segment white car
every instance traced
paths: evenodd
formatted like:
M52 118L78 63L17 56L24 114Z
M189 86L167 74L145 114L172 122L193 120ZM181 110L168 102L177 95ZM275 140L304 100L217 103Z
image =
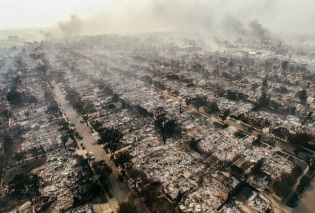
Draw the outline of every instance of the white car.
M95 158L94 154L91 152L89 154L91 160L94 160Z

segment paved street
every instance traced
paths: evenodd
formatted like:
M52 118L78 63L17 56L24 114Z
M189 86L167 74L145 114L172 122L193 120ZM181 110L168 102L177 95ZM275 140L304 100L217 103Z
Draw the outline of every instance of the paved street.
M315 211L315 180L314 177L309 186L308 186L303 195L301 200L299 202L297 207L293 208L293 212L298 213L314 213Z
M80 123L80 116L73 110L71 105L65 98L60 89L56 84L55 87L53 91L55 95L58 102L64 110L64 112L69 119L69 123L70 122L76 123L75 124L76 131L80 132L83 137L84 138L80 141L84 144L85 148L88 153L92 151L95 156L95 161L105 160L106 163L112 167L113 173L110 178L109 181L112 191L114 195L120 203L125 202L129 200L134 200L138 205L138 209L140 213L147 212L143 205L125 183L118 180L118 171L108 157L103 149L97 144L95 139L90 130L85 123Z

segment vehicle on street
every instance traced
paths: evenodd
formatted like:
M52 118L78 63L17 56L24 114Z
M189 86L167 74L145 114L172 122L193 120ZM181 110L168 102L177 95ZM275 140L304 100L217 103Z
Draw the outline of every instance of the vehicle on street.
M83 139L83 136L78 132L76 132L75 135L77 138L82 139Z
M90 151L89 156L92 161L93 159L94 161L95 157L92 151L91 153Z
M79 139L83 139L83 137L79 132L78 137Z

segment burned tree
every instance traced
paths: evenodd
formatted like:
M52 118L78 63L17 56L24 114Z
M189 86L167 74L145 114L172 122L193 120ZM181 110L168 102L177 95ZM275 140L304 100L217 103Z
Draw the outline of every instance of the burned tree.
M32 205L35 204L39 201L41 195L40 190L40 188L42 180L38 175L29 173L30 174L23 173L21 174L15 175L13 179L8 183L8 195L19 198L20 199L25 196L28 198Z
M287 72L289 62L288 61L284 61L284 63L283 61L281 67L283 71L282 75L283 74L284 77L286 73L286 70Z
M118 129L110 128L106 128L100 133L100 137L101 139L97 142L101 144L106 144L105 147L109 149L111 153L111 157L112 156L115 154L115 150L116 151L120 141L123 136L123 135Z
M124 164L127 163L131 162L132 158L134 158L130 155L129 151L125 151L121 152L120 151L117 155L116 153L115 165L117 166L122 165L123 169L124 168Z
M261 96L259 100L259 106L262 107L269 107L270 103L270 98L271 97L267 96L266 92L262 91Z
M167 120L164 125L164 132L165 136L173 137L174 136L180 136L181 134L181 130L178 125L177 120L173 119L169 119L171 120Z
M92 104L89 100L85 100L81 101L81 100L77 102L72 106L75 108L79 115L81 115L84 120L86 123L87 126L88 124L88 122L89 114L93 112L94 111L94 107L93 102Z
M99 193L100 189L99 185L96 183L92 176L91 171L87 173L80 170L76 173L72 173L67 177L70 178L68 179L73 178L74 182L71 186L71 190L73 194L73 205L76 205L85 201L93 197L97 194Z
M164 143L165 144L166 140L165 142L164 127L166 120L166 115L167 113L163 107L159 107L155 109L154 114L155 122L158 122L162 132L162 135Z
M226 110L222 110L219 115L220 119L221 117L222 123L225 119L226 121L226 119L230 114L230 110L228 109Z
M118 94L114 93L112 97L112 102L116 102L115 103L119 101L119 99L120 99Z
M15 106L19 105L23 103L23 97L22 93L18 92L14 91L16 90L11 90L13 91L8 92L7 97L8 102L13 105Z
M104 187L109 179L109 178L112 173L112 169L108 166L104 160L100 161L93 163L93 168L96 174L97 175L101 185Z
M24 159L25 155L23 152L17 152L19 153L15 153L14 159L19 162L19 165L23 159Z
M307 97L308 99L307 93L305 89L302 90L297 93L297 95L301 102L301 104L305 105L307 102Z
M49 106L46 111L46 113L51 115L55 116L56 120L57 118L58 124L59 122L60 110L58 106L59 105L52 104L54 105Z
M207 106L208 100L207 102L207 97L205 96L195 95L197 96L193 98L191 97L186 98L185 101L187 106L191 104L195 107L198 112L200 108L203 107Z
M197 97L193 98L193 102L192 102L194 106L197 110L199 113L199 109L204 106L206 105L207 101L207 97L203 96L196 95L196 96Z
M209 115L216 112L219 112L219 108L217 102L208 102L206 106L204 108L205 112L209 114Z
M73 106L77 101L78 103L81 99L80 94L74 90L72 89L68 90L67 91L66 100L68 100ZM46 93L45 96L46 98Z
M264 163L265 159L264 158L260 158L262 159L259 159L255 165L251 168L251 172L253 175L257 175L260 171L260 170L262 167Z

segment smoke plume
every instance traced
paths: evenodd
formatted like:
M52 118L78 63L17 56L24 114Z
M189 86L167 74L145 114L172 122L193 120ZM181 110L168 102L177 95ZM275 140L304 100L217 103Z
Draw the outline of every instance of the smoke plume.
M58 23L59 30L60 29L63 33L64 35L69 36L81 33L84 25L83 21L80 17L76 15L72 15L69 21L61 22Z
M284 11L283 6L287 4L282 0L197 0L148 0L146 1L134 0L132 4L122 4L119 9L119 12L112 12L108 9L104 11L101 7L93 9L94 15L84 19L77 15L72 15L68 21L63 21L59 22L49 30L45 30L40 33L47 38L72 36L76 35L114 33L135 33L165 31L174 31L186 33L197 33L212 36L228 38L235 37L247 37L255 39L272 40L281 40L278 35L273 29L280 30L283 28L277 27L271 27L275 18L280 12ZM288 25L280 25L283 27Z
M230 13L229 13L223 18L222 23L222 28L225 33L230 33L234 35L235 36L246 36L247 32L246 27L245 29L244 23L241 22L241 20L232 14Z
M259 38L267 40L272 38L270 31L262 26L257 19L256 20L250 21L248 26L249 28L248 33L253 36Z

